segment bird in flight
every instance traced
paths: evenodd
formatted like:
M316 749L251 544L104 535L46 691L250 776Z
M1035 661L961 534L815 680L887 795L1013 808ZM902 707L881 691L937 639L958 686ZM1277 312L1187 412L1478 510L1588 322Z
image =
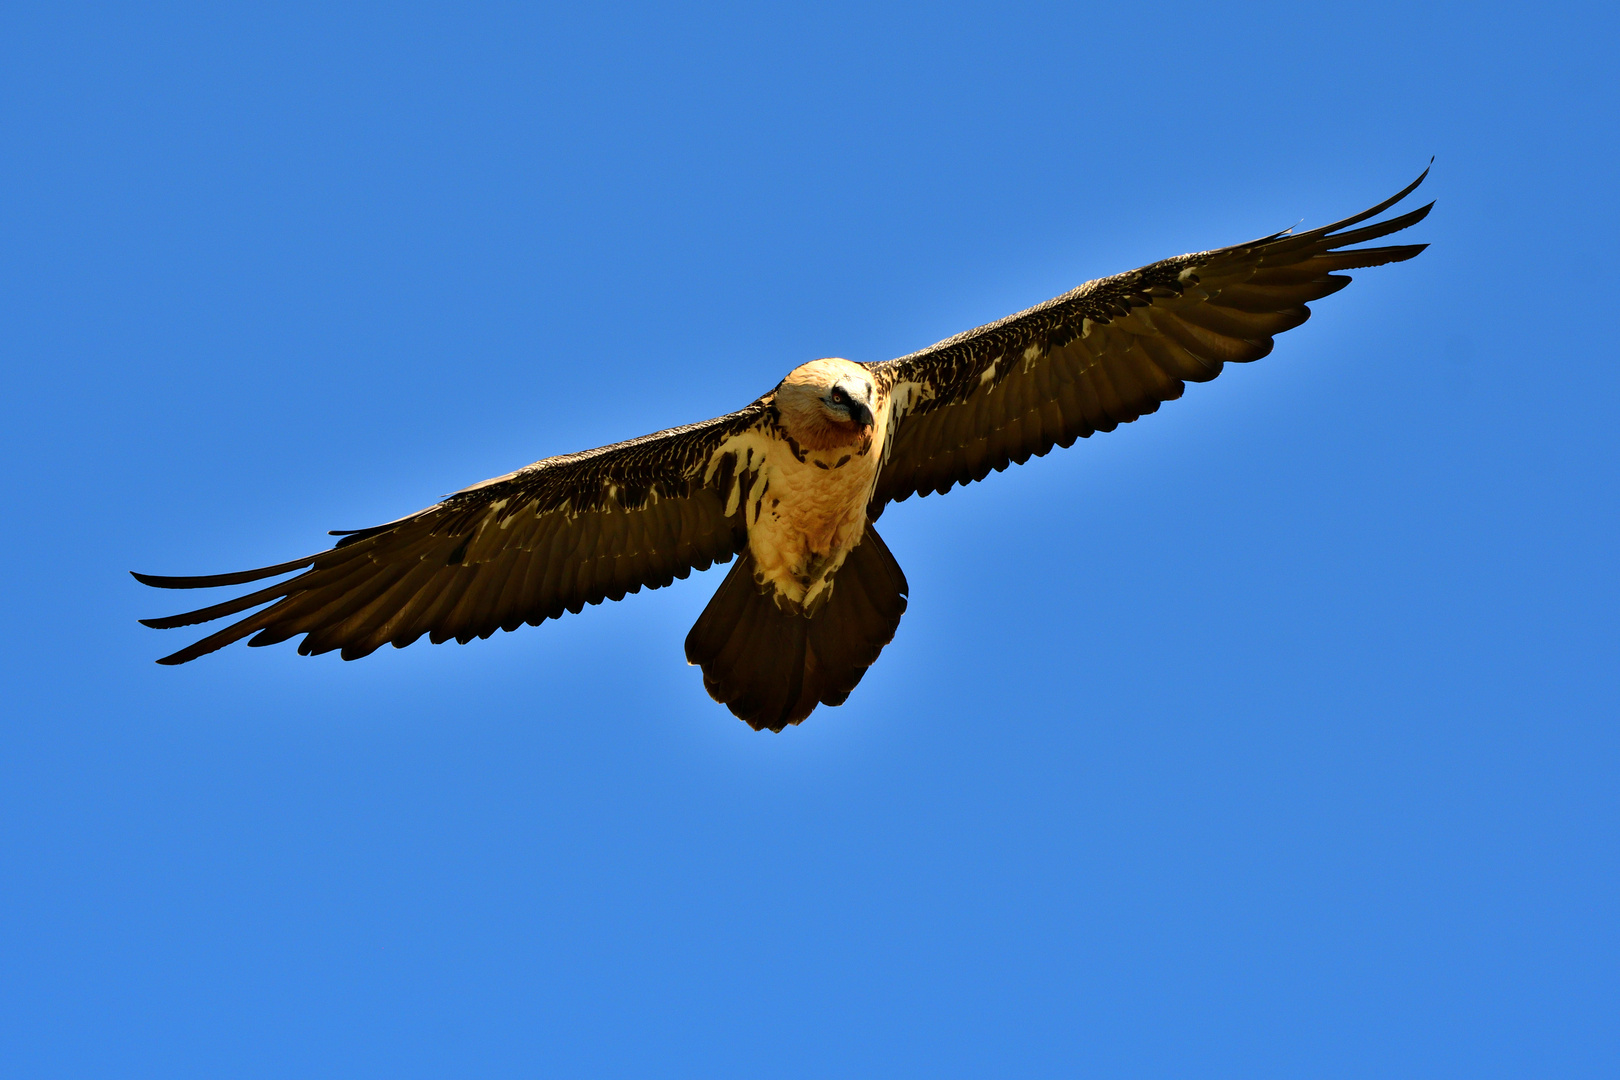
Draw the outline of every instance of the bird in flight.
M1418 188L1428 171L1395 196L1333 225L1168 259L1083 285L1035 307L897 359L869 364L822 358L796 367L771 391L735 413L604 447L547 459L463 489L431 507L376 527L345 532L331 549L266 568L186 578L135 573L144 584L172 590L234 586L299 572L267 587L189 613L141 621L157 629L184 627L261 609L158 661L180 665L248 636L256 647L302 635L302 655L339 650L346 661L419 640L466 642L664 585L716 563L736 560L685 640L685 650L711 696L757 730L800 723L820 704L841 705L893 637L907 604L907 578L872 524L889 503L948 490L1149 413L1183 393L1185 383L1213 380L1225 363L1254 361L1270 353L1275 335L1307 321L1308 304L1348 285L1344 271L1411 259L1425 244L1350 248L1421 222L1433 204L1364 226Z

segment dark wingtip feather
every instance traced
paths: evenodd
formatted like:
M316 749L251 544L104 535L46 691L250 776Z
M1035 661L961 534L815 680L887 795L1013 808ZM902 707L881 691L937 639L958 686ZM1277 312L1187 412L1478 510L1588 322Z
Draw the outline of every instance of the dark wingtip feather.
M1361 249L1350 249L1334 257L1334 268L1338 270L1361 269L1409 260L1413 258L1427 248L1429 244L1417 244ZM1354 256L1353 261L1344 259L1340 256Z
M172 576L152 575L131 571L131 575L139 582L152 587L170 589L187 589L220 587L242 584L286 573L313 565L314 555L272 566L239 572L214 575L188 576Z
M139 620L141 624L154 629L172 629L207 622L243 611L286 595L299 579L273 585L263 590L217 604L172 616Z
M227 628L227 630L203 639L183 649L157 660L158 664L169 666L180 665L217 650L236 638L227 636L232 628Z

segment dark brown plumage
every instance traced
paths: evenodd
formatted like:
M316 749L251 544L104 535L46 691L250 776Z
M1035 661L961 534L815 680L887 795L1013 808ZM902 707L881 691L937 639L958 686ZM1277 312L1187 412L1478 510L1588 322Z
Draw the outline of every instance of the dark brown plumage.
M1427 169L1411 186L1362 213L1302 234L1280 233L1245 244L1167 259L1127 273L1091 281L1051 301L872 368L897 384L917 381L933 391L905 414L873 499L873 518L888 503L982 479L988 474L1158 410L1160 403L1180 397L1186 383L1214 380L1227 362L1251 362L1270 353L1275 335L1307 321L1307 303L1343 289L1352 280L1339 272L1411 259L1427 244L1341 250L1406 228L1424 219L1433 203L1381 223L1343 232L1397 204L1423 182ZM994 393L984 392L983 373L992 364ZM1024 363L1025 351L1039 349L1038 362Z
M857 367L873 400L849 401L814 431L842 431L836 416L858 416L848 452L817 458L778 397L787 383L733 414L595 450L546 460L470 488L395 522L343 535L335 548L260 570L195 577L134 576L150 586L181 589L239 585L296 571L297 575L235 599L144 624L165 630L262 609L158 661L178 665L248 636L255 647L302 635L301 654L339 650L346 660L419 639L469 641L672 581L742 553L687 639L687 658L703 668L706 689L753 726L781 730L822 704L841 704L892 637L905 607L905 575L869 523L843 548L807 551L803 566L827 579L827 593L811 605L789 599L790 581L772 577L757 562L760 515L785 497L795 468L818 468L832 485L853 456L866 463L872 481L860 494L868 523L890 502L952 488L1149 413L1182 393L1186 382L1212 380L1227 362L1249 362L1270 353L1275 335L1308 319L1307 304L1349 284L1342 271L1411 259L1425 244L1345 249L1421 222L1432 204L1379 223L1352 229L1399 202L1422 182L1428 171L1396 196L1331 226L1178 257L1087 284L1043 304L897 360Z
M385 525L345 534L334 548L301 560L241 573L191 577L133 576L149 586L178 589L237 585L303 568L303 574L238 599L167 618L141 620L146 626L165 629L207 622L269 602L271 606L158 661L164 664L182 664L253 633L252 646L276 643L302 633L299 651L307 655L340 649L344 659L357 659L388 643L403 648L426 633L434 643L469 640L551 618L649 587L656 588L733 556L747 537L741 521L726 512L725 495L736 483L734 468L717 470L713 484L701 482L717 439L755 424L764 411L758 402L735 414L578 454L555 458L458 492L440 504Z

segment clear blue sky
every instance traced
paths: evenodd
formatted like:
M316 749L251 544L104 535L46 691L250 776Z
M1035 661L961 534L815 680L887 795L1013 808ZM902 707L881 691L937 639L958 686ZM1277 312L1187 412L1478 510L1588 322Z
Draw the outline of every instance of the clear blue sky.
M1616 23L1607 5L1110 5L673 9L445 5L11 5L0 18L0 450L6 461L0 782L0 1072L16 1077L1611 1077L1620 1072L1620 632L1617 628ZM1363 273L1274 351L1131 426L954 493L892 507L883 528L913 587L899 636L848 703L780 736L754 733L708 700L680 645L719 574L467 647L418 645L352 663L237 647L179 670L151 663L189 638L136 625L175 606L125 574L218 572L287 559L521 464L735 409L812 356L886 359L1138 263L1354 212L1408 182L1436 155L1422 257Z

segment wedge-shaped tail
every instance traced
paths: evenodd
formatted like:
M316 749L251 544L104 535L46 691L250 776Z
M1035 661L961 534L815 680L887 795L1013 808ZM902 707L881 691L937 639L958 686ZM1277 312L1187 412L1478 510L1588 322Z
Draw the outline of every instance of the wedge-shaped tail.
M851 551L834 580L831 596L812 617L789 614L778 607L769 590L755 584L753 557L746 551L739 557L687 637L685 646L688 663L701 666L708 694L754 728L779 731L808 717L818 704L841 705L893 637L907 605L908 584L898 563L870 524L859 544Z

